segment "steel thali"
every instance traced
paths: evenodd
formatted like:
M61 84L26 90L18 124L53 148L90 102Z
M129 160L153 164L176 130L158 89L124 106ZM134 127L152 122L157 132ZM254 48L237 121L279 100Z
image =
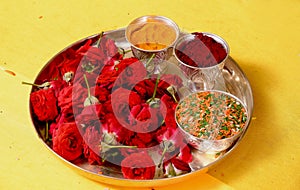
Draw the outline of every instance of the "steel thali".
M126 186L147 187L151 187L165 185L182 181L186 179L208 171L209 168L219 162L233 151L243 139L251 120L253 108L253 97L250 84L245 74L236 62L230 56L226 61L222 72L227 91L240 99L246 106L249 117L246 127L241 135L230 148L218 155L214 154L202 153L194 149L192 150L193 160L190 164L192 171L188 173L173 177L167 178L147 180L134 180L124 179L118 169L110 166L105 167L101 166L102 172L98 174L98 166L89 165L88 163L75 164L65 159L59 155L45 142L41 136L41 123L36 121L33 116L32 119L35 129L44 145L57 157L67 165L84 176L93 180L108 184ZM98 34L86 38L74 43L67 47L52 58L44 67L38 75L34 83L38 84L42 82L47 78L47 74L49 70L49 67L60 54L70 48L78 46L88 39L93 39L99 36ZM126 50L130 49L130 44L126 41L125 34L125 29L121 29L105 32L107 37L114 40L117 47L122 48ZM174 57L171 57L168 61L177 65L178 63ZM32 92L34 90L33 86Z

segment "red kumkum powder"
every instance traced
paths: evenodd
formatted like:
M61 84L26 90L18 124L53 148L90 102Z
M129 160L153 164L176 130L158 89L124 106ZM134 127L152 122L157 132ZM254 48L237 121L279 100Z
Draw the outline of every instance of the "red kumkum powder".
M223 45L216 41L212 38L202 33L196 32L191 34L195 36L194 37L193 39L182 43L176 48L175 52L178 58L184 63L191 66L202 68L214 66L223 61L226 57L227 53Z

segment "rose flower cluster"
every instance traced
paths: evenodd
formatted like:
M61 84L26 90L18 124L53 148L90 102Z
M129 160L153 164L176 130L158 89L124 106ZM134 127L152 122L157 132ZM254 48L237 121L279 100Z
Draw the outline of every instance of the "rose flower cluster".
M116 46L114 41L102 33L98 36L84 41L67 49L54 58L42 72L34 85L30 98L33 120L39 124L38 130L45 131L45 140L54 151L65 159L73 163L86 162L92 165L108 166L113 165L119 167L124 177L130 179L150 179L175 176L192 171L189 165L193 158L189 147L177 127L174 114L179 98L174 89L180 88L183 84L182 79L176 75L163 73L155 74L147 71L147 64L151 64L151 60L146 64L134 57L126 57L126 52Z

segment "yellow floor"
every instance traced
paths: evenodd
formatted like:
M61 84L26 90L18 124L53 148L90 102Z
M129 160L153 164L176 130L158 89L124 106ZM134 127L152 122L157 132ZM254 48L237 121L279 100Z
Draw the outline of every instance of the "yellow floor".
M0 70L0 82L1 86L0 97L0 153L0 189L120 189L97 183L83 177L67 167L47 150L40 142L35 133L32 126L28 109L30 87L21 85L21 81L33 81L45 63L60 50L78 40L93 34L126 26L131 20L142 15L153 14L166 16L174 20L183 30L191 32L198 31L206 31L218 34L227 40L231 49L231 56L237 61L248 77L252 85L255 101L254 118L246 135L242 142L234 152L216 166L208 173L180 183L157 189L264 189L300 189L300 123L300 103L299 99L300 87L299 83L300 79L300 4L299 0L276 1L244 0L220 1L221 0L205 1L156 0L148 1L128 0L90 1L51 1L47 0L39 1L13 1L5 0L0 3L0 67L15 71L16 77L12 76Z

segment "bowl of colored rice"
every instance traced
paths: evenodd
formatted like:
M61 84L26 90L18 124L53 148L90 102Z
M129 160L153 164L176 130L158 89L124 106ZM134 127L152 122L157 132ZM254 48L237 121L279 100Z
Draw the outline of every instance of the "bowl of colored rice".
M220 152L228 149L243 132L249 121L247 110L243 102L233 95L224 91L212 90L207 91L198 91L187 96L180 101L177 106L175 112L175 118L178 125L189 144L195 148L203 152Z

